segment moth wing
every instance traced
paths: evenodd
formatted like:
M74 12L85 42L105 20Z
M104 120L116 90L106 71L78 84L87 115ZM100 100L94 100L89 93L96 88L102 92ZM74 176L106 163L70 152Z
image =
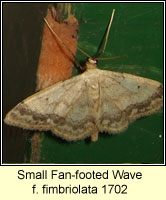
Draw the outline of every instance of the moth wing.
M74 77L63 82L60 82L27 98L16 106L9 112L4 120L7 124L20 127L25 129L36 130L51 130L55 134L67 140L76 140L84 138L90 136L91 132L94 128L93 117L92 115L93 111L88 106L88 96L85 82L81 75L79 75Z
M99 118L97 122L97 125L100 131L106 131L112 133L117 133L122 131L127 128L129 123L130 123L138 118L149 115L157 111L162 107L163 103L163 85L159 82L149 79L129 74L109 71L103 71L102 69L102 73L99 80L101 89L100 99L100 105Z

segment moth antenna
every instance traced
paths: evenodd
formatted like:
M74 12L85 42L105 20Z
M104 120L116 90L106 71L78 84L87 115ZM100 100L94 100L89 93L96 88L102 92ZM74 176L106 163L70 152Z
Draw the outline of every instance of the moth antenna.
M107 43L108 39L108 37L112 23L115 11L115 9L113 9L112 14L110 18L106 33L104 40L104 45L102 51L96 56L94 57L96 58L99 60L110 60L122 58L120 56L116 57L108 58L98 58L102 53L104 53ZM88 57L92 57L91 56L87 54L87 53L77 46L77 49L82 53Z
M92 57L91 56L87 54L87 53L77 46L77 49L82 53L88 57Z
M127 58L129 56L126 55L122 55L124 56L119 56L108 58L97 58L97 60L112 60L116 59Z
M112 24L115 11L115 9L113 9L112 14L110 18L106 33L104 40L104 45L102 50L100 50L102 51L98 53L95 57L96 58L97 58L102 54L104 53L107 43L108 37L110 30Z
M75 60L74 61L79 67L80 69L81 67L81 66L79 62L74 54L66 45L59 37L51 27L45 17L44 20L50 30L57 40L62 44L65 49L69 51L72 56L73 56Z

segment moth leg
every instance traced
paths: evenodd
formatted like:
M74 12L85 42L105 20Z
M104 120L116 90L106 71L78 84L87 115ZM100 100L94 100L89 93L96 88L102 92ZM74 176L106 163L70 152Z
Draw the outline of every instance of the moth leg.
M98 131L96 129L91 135L91 141L96 142L98 139Z

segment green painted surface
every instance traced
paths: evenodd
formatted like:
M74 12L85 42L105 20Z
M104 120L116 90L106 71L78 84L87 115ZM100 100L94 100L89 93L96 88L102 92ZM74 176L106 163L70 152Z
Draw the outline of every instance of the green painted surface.
M81 18L80 22L79 41L79 46L90 55L94 55L96 52L106 28L113 9L114 7L116 10L108 41L108 44L105 53L102 57L106 57L121 56L127 54L129 58L125 58L113 61L99 61L99 68L109 70L121 71L142 76L163 82L163 5L160 3L77 3L75 6L78 19ZM50 133L45 135L45 138L42 144L41 163L163 163L163 114L162 110L158 113L142 119L138 120L129 126L128 130L120 134L113 136L105 134L100 134L98 141L94 143L88 140L73 142L66 142L57 138ZM78 52L77 56L79 60L84 60L85 56Z

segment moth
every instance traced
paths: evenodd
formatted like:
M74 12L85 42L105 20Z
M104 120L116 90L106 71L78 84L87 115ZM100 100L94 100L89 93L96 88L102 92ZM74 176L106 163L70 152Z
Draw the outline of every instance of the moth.
M13 108L6 116L4 120L6 124L32 130L52 131L52 133L68 141L81 140L90 136L92 141L97 141L99 132L107 132L111 134L115 134L125 130L130 123L141 117L149 115L159 110L163 104L163 86L160 82L145 78L125 73L111 71L101 70L97 68L97 59L89 57L85 65L86 69L82 74L73 77L64 81L59 82L27 98ZM105 41L107 41L108 33L113 19L114 11L113 12L108 27ZM104 45L104 50L106 45Z

